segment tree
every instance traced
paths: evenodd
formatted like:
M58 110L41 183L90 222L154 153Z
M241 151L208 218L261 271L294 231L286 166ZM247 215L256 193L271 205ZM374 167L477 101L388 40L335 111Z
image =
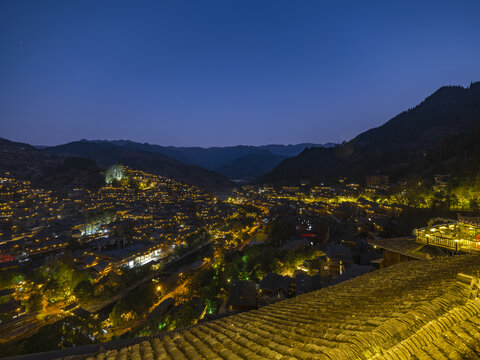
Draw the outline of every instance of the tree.
M122 299L117 302L109 316L110 320L114 323L115 326L121 325L133 319L148 310L154 303L156 299L156 293L154 284L151 282L143 285L128 294Z
M166 322L168 325L168 330L172 330L184 327L193 324L196 316L194 306L191 302L186 302L188 303L181 304L178 309L171 314L168 314L166 318Z
M24 280L24 275L16 271L12 270L8 270L6 271L0 271L0 288L2 289L11 288L17 285L22 281Z
M121 181L124 177L124 172L123 165L119 164L116 164L107 169L105 176L105 180L107 184L110 184L114 182L112 181Z
M26 309L28 313L32 313L39 312L43 309L43 305L42 303L43 299L42 295L38 293L35 293L31 295L27 301L26 305Z
M292 236L295 232L295 227L289 222L286 219L278 218L269 222L267 229L268 235L268 242L276 246L280 246Z
M48 300L53 303L66 300L72 295L73 295L74 289L80 282L90 279L87 273L75 270L72 266L62 262L55 258L41 267L38 275L40 283L44 284L45 294Z
M471 211L478 211L479 209L479 204L477 199L473 197L469 199L469 207Z
M93 284L89 281L88 280L84 280L79 283L78 284L74 289L74 295L82 302L87 302L91 300L94 294L94 288Z

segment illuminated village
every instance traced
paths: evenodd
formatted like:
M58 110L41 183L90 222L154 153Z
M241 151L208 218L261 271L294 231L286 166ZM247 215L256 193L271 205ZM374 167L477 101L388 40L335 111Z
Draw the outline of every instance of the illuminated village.
M119 164L106 169L104 185L97 189L75 188L63 199L53 192L34 188L29 182L18 180L6 172L0 180L1 220L0 255L0 331L3 347L23 352L69 348L95 343L142 336L151 336L223 318L230 315L271 306L281 300L296 298L323 288L328 292L331 287L364 274L372 274L400 263L415 267L415 260L443 259L457 267L464 255L480 251L480 223L477 217L459 215L455 218L430 218L414 229L411 222L399 223L408 211L428 212L428 200L408 205L408 183L389 184L388 177L369 176L364 185L350 183L342 178L335 184L313 185L306 181L295 185L245 185L234 188L230 193L214 196L197 187L180 183L172 179L132 169ZM459 206L459 200L448 212L473 213ZM439 198L439 190L433 182L430 199ZM234 319L249 322L247 314ZM476 262L466 259L465 266ZM437 293L430 288L432 298Z

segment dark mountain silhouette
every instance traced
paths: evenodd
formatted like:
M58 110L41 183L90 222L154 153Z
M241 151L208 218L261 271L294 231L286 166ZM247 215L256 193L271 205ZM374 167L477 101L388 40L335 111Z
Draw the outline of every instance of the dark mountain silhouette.
M271 172L264 177L264 181L269 182L292 181L303 179L314 179L326 181L344 176L356 181L362 181L367 174L377 172L401 175L415 164L419 163L430 153L435 153L441 141L447 137L468 133L474 125L480 123L480 82L476 82L465 88L458 86L442 87L417 106L398 115L380 127L369 130L359 135L350 141L330 149L320 148L308 148L297 156L283 161Z
M4 174L8 172L18 179L31 181L34 186L51 189L58 191L68 190L77 187L96 187L103 183L104 179L100 169L94 160L79 157L61 156L44 152L39 150L32 146L27 144L15 142L0 138L0 173Z
M74 156L78 156L90 158L96 160L99 165L105 167L112 165L116 163L121 163L132 168L141 170L155 174L161 175L211 190L224 190L230 187L230 181L222 175L197 166L189 165L155 152L134 149L129 147L120 146L107 142L94 142L82 140L52 147L48 147L42 150L47 153Z
M257 181L265 174L275 168L281 161L285 159L285 156L272 154L269 150L262 150L255 153L242 156L243 157L238 158L229 164L221 167L217 171L231 179L251 181Z
M431 178L437 174L451 174L454 183L467 183L480 180L480 122L473 125L471 129L467 132L447 136L441 141L431 150L418 160L413 162L405 169L401 169L400 176L404 173L413 174L418 174L422 176Z
M307 143L292 145L279 145L247 146L243 145L224 147L212 147L208 148L196 147L181 147L163 146L145 143L140 143L127 140L116 140L112 141L100 140L94 140L93 143L109 143L127 149L138 151L147 151L161 154L177 160L187 164L200 166L210 170L219 172L226 171L224 174L231 174L230 179L244 179L254 177L259 178L272 169L271 162L281 158L287 158L297 155L308 147L333 147L335 144L330 143L323 145ZM263 157L267 162L264 167L260 166L255 156L251 157L252 163L251 169L248 165L248 161L243 160L239 163L236 162L247 155L254 155L266 150L275 156L275 160L271 157L267 159L263 154ZM235 170L234 166L239 166Z
M101 140L95 142L107 142L128 149L139 151L145 151L157 153L164 155L171 158L182 162L186 164L195 165L205 167L196 162L195 159L191 158L175 148L176 147L167 147L153 144L143 143L136 142L128 140L119 140L109 141Z
M159 153L189 164L201 166L214 171L219 168L229 164L243 156L256 153L263 150L269 151L275 155L280 155L286 158L297 155L307 147L314 147L333 146L334 144L321 145L308 143L292 145L274 145L250 146L244 145L221 147L211 147L207 148L199 147L183 147L163 146L144 143L138 143L126 140L109 141L109 142L123 147L137 150L148 151Z

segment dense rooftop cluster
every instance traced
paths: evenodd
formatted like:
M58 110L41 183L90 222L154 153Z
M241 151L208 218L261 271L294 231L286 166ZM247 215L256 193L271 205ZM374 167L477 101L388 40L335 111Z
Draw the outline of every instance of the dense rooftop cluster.
M8 174L4 174L0 179L0 257L4 263L15 260L13 255L17 254L19 259L25 259L26 253L22 252L27 246L33 254L42 250L44 242L49 241L54 247L58 246L62 243L57 241L54 234L47 234L41 231L45 226L53 223L57 220L62 210L62 204L52 195L51 191L42 190L33 188L28 181L24 181L18 180ZM14 249L13 253L9 250Z
M285 205L300 206L300 214L315 216L326 216L338 223L344 222L348 219L352 221L357 231L382 232L391 217L399 214L401 210L393 201L374 202L370 199L382 193L382 189L375 187L363 187L355 183L346 183L341 178L337 185L319 185L311 186L307 184L295 186L268 186L246 185L234 190L229 202L244 204L251 204L265 209Z
M233 208L216 201L212 196L196 187L180 183L167 178L125 168L125 179L104 186L97 190L81 188L72 190L65 199L53 196L51 192L32 188L29 182L16 180L12 177L0 178L0 242L3 268L18 267L20 260L31 261L36 259L32 255L55 253L67 247L74 238L82 244L91 244L91 249L83 252L84 256L96 256L95 261L89 261L87 267L93 266L104 260L103 266L99 267L100 275L107 268L106 264L118 261L120 265L152 253L159 259L159 250L162 250L162 257L168 256L177 245L186 245L186 239L200 234L201 229L213 229L230 217L234 216ZM132 251L116 251L129 245L136 245ZM128 243L121 242L122 233L127 235ZM102 256L98 255L103 250L112 250L111 257L107 252ZM74 258L81 260L83 254L77 253ZM151 260L143 258L137 262Z

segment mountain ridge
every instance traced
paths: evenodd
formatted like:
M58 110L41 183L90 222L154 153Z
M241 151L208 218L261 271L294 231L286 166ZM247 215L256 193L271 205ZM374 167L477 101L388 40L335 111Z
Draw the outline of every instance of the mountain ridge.
M315 148L308 148L298 155L283 161L273 170L264 176L263 182L274 182L296 181L304 179L319 180L332 180L339 177L347 177L355 181L362 181L367 174L374 173L398 174L398 169L420 160L426 153L434 150L441 140L448 136L455 135L468 132L474 124L480 123L480 82L472 82L469 87L453 86L444 86L428 96L416 106L400 113L382 125L368 130L334 148L327 149Z
M0 173L4 174L9 173L19 179L29 181L36 186L50 189L58 191L68 190L77 187L86 187L90 188L99 186L103 181L103 177L99 168L94 160L79 157L63 156L46 153L37 149L31 145L24 143L14 142L0 137Z
M231 163L218 168L217 171L231 179L254 182L261 179L264 174L272 170L279 163L286 158L285 156L273 154L270 150L259 150L258 152L242 156L238 158Z
M44 148L42 151L53 154L73 156L79 156L93 159L100 165L106 167L110 166L116 163L121 163L129 167L176 179L178 181L183 181L188 184L200 186L208 190L219 191L230 188L231 184L229 180L222 175L200 167L183 163L179 161L158 153L137 150L126 148L109 143L102 142L77 141L57 146Z
M323 144L305 143L284 145L278 144L273 144L256 146L250 145L241 145L222 147L178 147L136 142L129 140L90 140L82 139L77 143L106 144L114 145L127 150L153 153L162 155L189 165L199 166L208 170L221 173L232 179L245 179L252 180L252 178L259 179L267 172L273 169L274 166L278 164L278 160L296 155L308 147L332 147L336 145L332 143ZM238 162L238 160L248 155L252 161L252 165L249 169L248 163L245 159ZM270 152L273 156L266 157L264 151ZM56 147L41 147L45 150L57 148ZM268 162L263 166L260 165L261 160ZM89 155L83 153L83 157Z

